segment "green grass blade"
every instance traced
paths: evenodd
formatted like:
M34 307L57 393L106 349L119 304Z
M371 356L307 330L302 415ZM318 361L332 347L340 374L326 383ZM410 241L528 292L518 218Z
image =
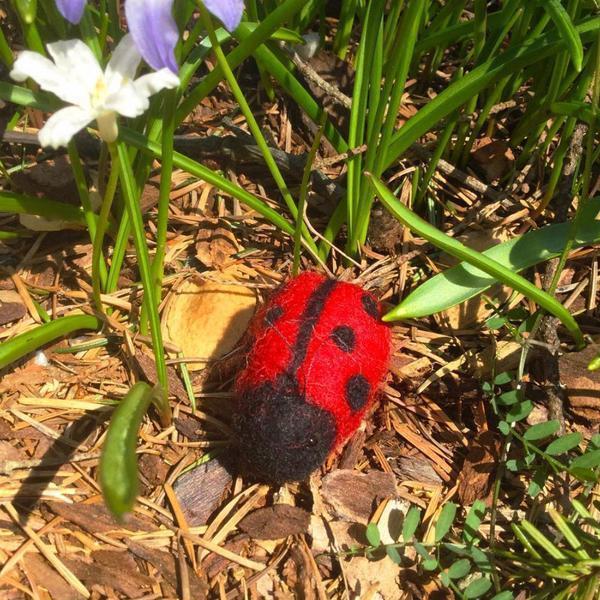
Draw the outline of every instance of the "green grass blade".
M443 233L414 213L397 200L379 179L371 176L372 182L379 197L390 212L404 224L421 236L449 254L467 262L476 267L535 301L541 307L558 318L564 325L573 337L579 347L583 347L584 343L583 334L573 317L565 307L553 297L524 278L512 272L509 268L485 255L467 247L457 240ZM392 321L398 319L392 311L383 317L383 321Z
M102 321L96 316L79 314L62 317L34 328L0 344L0 370L31 352L50 342L79 330L99 330L102 326Z
M496 279L467 263L461 263L429 279L412 292L395 308L390 313L397 319L406 319L427 316L450 308L467 300L488 289L496 283ZM481 253L489 258L502 264L515 273L560 255L569 237L569 223L562 223L547 226L490 248ZM595 198L586 209L589 218L583 219L584 225L577 234L575 240L575 247L598 243L600 239L600 221L594 220L595 213L600 209L600 198Z
M406 123L393 138L387 153L385 164L386 169L419 138L452 112L467 102L491 84L505 76L513 74L526 67L553 54L563 48L564 42L560 36L549 34L527 41L519 46L485 62L451 85L429 102L410 119ZM583 40L593 39L600 29L600 16L588 20L577 26L576 30Z
M569 15L560 0L547 0L541 4L548 13L559 31L570 53L574 66L579 73L582 69L583 57L583 46L582 41Z
M175 167L182 169L195 176L201 178L211 184L245 204L266 218L279 228L290 235L294 235L294 227L276 211L245 190L196 161L177 152L173 152L173 163ZM120 130L120 139L128 144L161 159L161 145L150 141L144 136L130 129L123 127Z
M6 191L0 192L0 212L5 213L28 214L37 215L48 219L59 220L86 226L86 220L82 209L74 206L51 200L44 198L39 198Z

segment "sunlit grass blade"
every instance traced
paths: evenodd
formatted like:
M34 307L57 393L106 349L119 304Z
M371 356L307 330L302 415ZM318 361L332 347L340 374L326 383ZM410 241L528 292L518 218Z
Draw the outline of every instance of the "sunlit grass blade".
M0 191L0 212L5 213L37 215L48 219L59 220L84 226L87 224L83 210L74 206L45 198L40 198L12 192L4 191Z
M97 316L80 314L61 317L36 327L29 331L22 333L7 341L3 341L0 345L0 369L36 350L48 343L79 330L99 330L102 326L102 322Z
M583 47L581 39L568 13L562 4L560 0L546 0L540 4L549 14L565 42L570 52L572 61L577 71L581 71L583 59Z
M294 227L276 211L248 192L200 163L178 152L173 152L173 163L175 167L182 169L195 176L200 178L240 201L263 216L283 231L291 235L294 235ZM129 144L160 159L162 158L161 145L150 141L142 135L130 129L122 127L120 131L120 139Z
M462 263L434 276L423 283L389 313L396 319L416 318L430 315L450 308L467 300L488 289L496 283L496 279L467 263ZM483 251L483 255L502 264L515 273L560 255L570 235L569 224L563 223L546 226L541 229L531 231L518 238L513 239ZM575 241L575 248L600 242L600 221L593 220L600 207L600 197L588 205L586 212L591 218L583 220L584 225L577 234Z
M573 317L565 307L553 297L524 278L514 273L507 267L483 254L469 248L457 240L445 234L410 210L398 200L394 196L379 179L371 176L372 182L379 197L388 210L405 225L422 237L449 254L467 262L538 303L544 309L558 318L573 337L578 347L582 347L584 343L583 334ZM393 312L387 314L383 317L384 321L392 321L397 319Z
M559 36L547 34L527 41L519 46L485 62L459 80L452 84L417 112L393 137L385 161L385 167L389 166L411 146L415 141L452 112L464 104L492 83L551 55L564 47L564 41ZM575 28L583 40L593 39L600 29L600 16L586 20Z

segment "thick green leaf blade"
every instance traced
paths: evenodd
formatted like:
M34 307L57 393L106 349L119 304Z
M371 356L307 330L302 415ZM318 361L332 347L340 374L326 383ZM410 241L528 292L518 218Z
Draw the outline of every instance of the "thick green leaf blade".
M83 211L77 207L45 198L39 198L6 191L0 192L0 212L5 213L28 214L37 215L49 219L58 220L75 223L84 226L86 223Z
M497 282L495 278L465 262L436 275L422 284L389 313L394 319L417 318L430 315L448 309L469 299L488 289ZM554 257L559 256L567 241L569 234L569 223L560 223L531 231L522 236L495 246L483 252L485 256L502 264L507 268L516 273ZM600 221L594 219L600 207L600 196L592 200L586 208L586 216L580 220L583 225L577 234L574 246L578 247L600 242Z
M541 307L558 318L573 337L578 347L583 347L585 344L582 332L577 323L569 311L551 295L537 287L532 283L509 269L501 263L490 258L486 255L469 248L456 239L449 236L417 215L397 199L381 180L370 174L370 179L378 196L389 211L405 225L425 239L449 254L469 263L516 290L534 301ZM398 320L394 310L382 317L384 321ZM435 295L440 295L438 290Z
M380 533L378 527L376 523L369 523L366 528L366 532L365 533L367 540L371 546L375 547L379 547L381 540Z
M0 370L31 352L50 342L79 330L99 330L102 326L102 322L99 318L92 315L77 314L61 317L20 334L11 339L0 344Z
M137 382L119 404L112 417L106 436L99 467L99 479L106 505L119 520L132 509L138 492L138 472L136 452L139 428L143 418L153 398L154 390L145 382Z

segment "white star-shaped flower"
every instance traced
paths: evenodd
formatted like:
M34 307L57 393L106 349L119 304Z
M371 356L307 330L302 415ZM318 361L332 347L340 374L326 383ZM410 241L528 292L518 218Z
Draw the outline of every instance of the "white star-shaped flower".
M51 92L71 105L61 109L51 116L39 133L40 145L55 148L66 145L75 134L96 119L100 137L107 142L114 142L118 136L117 113L126 117L137 117L147 110L150 96L163 89L174 88L179 85L179 78L167 67L134 79L141 57L130 34L126 34L116 47L104 72L87 44L77 39L49 43L47 49L54 62L36 52L24 51L20 53L10 74L17 82L30 78L36 81L42 89Z

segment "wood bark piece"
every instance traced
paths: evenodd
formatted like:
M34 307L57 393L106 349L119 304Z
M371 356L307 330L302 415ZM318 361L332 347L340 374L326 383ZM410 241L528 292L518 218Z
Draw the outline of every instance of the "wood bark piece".
M336 470L325 477L322 482L321 495L323 500L338 518L348 521L367 524L378 502L384 499L394 497L396 493L395 480L393 475L377 471L366 473L349 470Z
M251 536L252 538L266 540L273 540L285 538L289 536L307 532L309 526L310 516L308 512L300 508L285 504L276 504L272 506L258 509L252 512L239 522L239 528Z
M222 503L231 488L233 479L229 468L218 458L209 461L179 476L173 487L187 523L191 527L203 526L207 523L210 516Z

